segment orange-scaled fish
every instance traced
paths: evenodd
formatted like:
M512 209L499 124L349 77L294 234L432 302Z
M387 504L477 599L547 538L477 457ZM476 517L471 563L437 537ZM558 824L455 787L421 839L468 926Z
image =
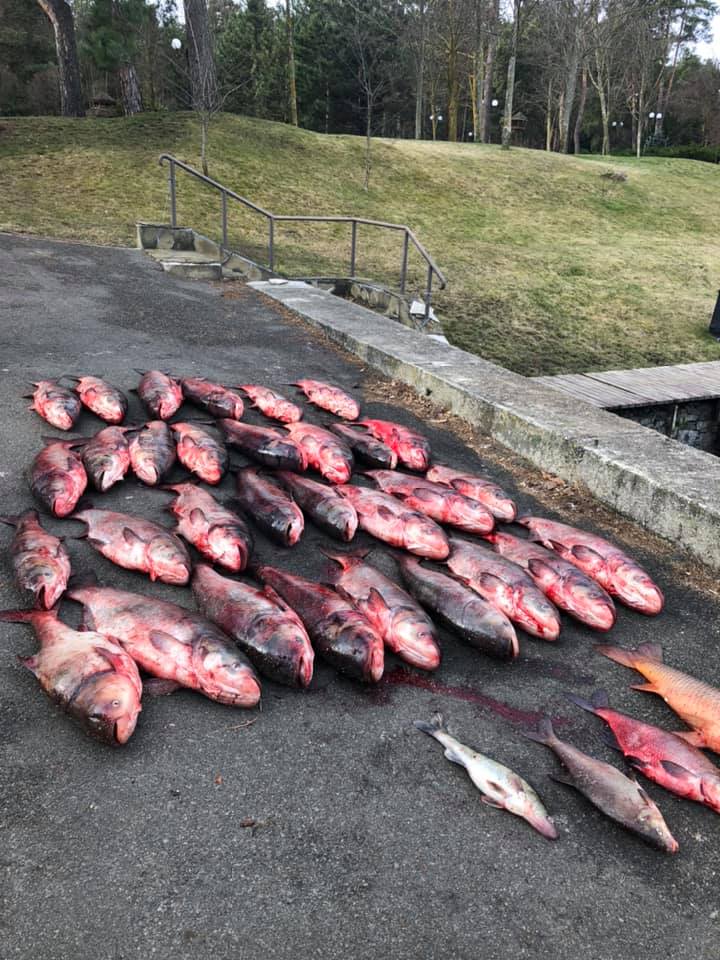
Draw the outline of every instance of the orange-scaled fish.
M643 643L635 651L609 645L596 645L594 650L614 661L637 671L645 677L646 683L632 685L632 689L658 694L693 730L676 732L678 736L694 746L706 747L720 753L720 691L708 684L663 663L662 647L653 643Z

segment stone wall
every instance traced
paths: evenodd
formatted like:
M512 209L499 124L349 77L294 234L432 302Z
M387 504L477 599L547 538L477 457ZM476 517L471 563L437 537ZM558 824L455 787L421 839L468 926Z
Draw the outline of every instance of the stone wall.
M720 400L698 400L679 403L658 404L650 406L619 409L613 411L623 417L634 421L690 446L714 453L719 452Z

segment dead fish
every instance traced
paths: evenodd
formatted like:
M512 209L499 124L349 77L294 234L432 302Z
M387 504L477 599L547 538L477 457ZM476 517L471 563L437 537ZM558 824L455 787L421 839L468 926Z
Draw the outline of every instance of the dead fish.
M167 420L175 414L183 402L183 396L180 381L158 370L150 370L142 374L137 390L138 395L152 417L162 420Z
M109 426L101 430L86 441L82 441L81 457L87 473L94 487L103 493L125 477L130 467L130 451L126 436L127 428Z
M152 581L159 580L167 584L184 585L189 581L191 566L190 558L182 542L175 534L158 524L143 518L113 511L90 508L78 511L72 518L87 524L87 534L82 537L105 557L123 568L146 573Z
M551 642L558 638L560 631L560 617L557 610L537 587L524 569L511 561L494 554L477 544L450 537L450 554L446 562L454 576L496 607L531 635Z
M304 422L288 424L286 429L293 441L303 448L306 454L308 466L318 471L329 482L335 484L348 483L351 477L354 463L351 450L341 439L323 428Z
M495 525L494 517L487 508L477 501L469 498L445 486L395 471L383 470L364 471L382 491L398 498L409 507L422 513L439 523L448 524L469 533L482 535L491 532Z
M222 505L209 493L190 483L180 483L162 488L176 493L176 498L168 508L178 519L177 533L194 546L207 560L233 572L240 572L245 569L253 547L252 537L246 524L242 518Z
M125 744L133 733L141 706L142 685L136 664L117 642L99 633L72 629L60 621L55 610L39 611L10 610L0 612L0 621L29 623L33 628L40 645L38 653L19 659L34 675L47 695L59 704L64 711L81 721L90 734L109 744Z
M174 681L182 686L198 691L214 701L233 706L249 708L256 705L260 698L260 686L255 672L231 639L204 617L175 604L124 591L95 586L71 588L68 597L82 604L85 624L103 634L113 636L145 672L161 679Z
M573 703L603 719L612 732L609 736L634 769L677 795L704 804L720 814L720 770L701 751L676 735L660 728L640 721L610 707L606 691L597 690L592 696L591 701L569 694L569 698Z
M384 667L384 649L383 638L366 616L349 601L329 587L269 566L261 566L255 571L260 580L275 590L300 617L305 625L317 652L338 671L358 680L375 683L381 679Z
M244 511L274 540L285 546L293 546L300 538L304 529L304 518L300 509L286 493L261 475L257 468L249 467L236 471L236 499Z
M339 388L318 380L304 379L290 384L299 388L305 395L310 403L347 420L356 420L360 414L360 407L355 399Z
M66 589L71 570L70 560L61 540L46 531L41 525L36 510L29 510L19 516L0 516L0 522L13 526L16 531L10 548L16 581L20 588L32 594L35 607L49 610L56 604Z
M147 485L155 486L163 480L176 461L176 447L172 432L166 423L161 420L147 422L138 432L131 436L129 443L129 450L132 469L137 478Z
M333 488L289 471L279 471L273 475L290 493L303 512L318 526L333 537L348 542L355 536L358 524L357 512L350 502L339 495Z
M181 464L205 482L211 485L219 484L228 467L228 455L226 447L205 430L195 424L187 422L175 422L170 425L175 436L177 457Z
M84 406L101 419L110 424L117 425L123 421L127 413L128 405L127 399L123 392L100 378L91 376L76 377L77 382L74 388Z
M648 682L632 685L631 689L658 694L681 719L694 729L690 731L677 731L676 735L694 746L706 747L720 754L720 690L664 663L661 645L653 643L642 643L635 651L609 645L596 645L594 649L610 659L642 674Z
M299 421L302 417L302 410L296 405L278 393L266 387L255 384L244 384L237 388L243 390L252 401L252 405L261 411L265 416L283 423L290 423Z
M44 380L32 384L36 387L33 393L26 395L24 399L32 399L33 403L27 408L36 412L51 425L62 430L70 430L74 425L81 411L81 404L79 398L67 388L60 386L58 380Z
M426 474L426 480L447 485L463 495L481 503L498 519L508 523L513 522L517 515L517 507L511 496L497 484L491 481L480 477L469 475L446 466L436 464L431 467Z
M482 794L482 802L492 807L505 810L525 820L542 835L551 840L558 839L557 830L535 790L523 778L506 766L465 746L448 732L442 714L436 713L430 723L414 720L414 726L435 739L444 747L446 759L465 768L473 783Z
M414 557L400 556L398 563L404 582L412 594L421 604L432 612L434 618L470 645L484 653L503 659L511 659L517 657L519 650L518 640L511 622L499 609L456 580L443 574L427 569Z
M405 426L389 421L377 419L364 419L358 423L367 429L373 437L389 446L396 454L401 464L409 469L420 472L426 472L430 466L431 454L430 442L423 435Z
M442 560L447 557L449 550L448 541L443 529L425 515L409 508L388 494L348 484L336 488L341 495L347 498L357 511L360 527L367 532L390 545L408 550L410 552L429 559Z
M353 452L361 459L373 467L384 469L396 469L398 462L397 454L388 446L375 438L364 428L356 429L355 425L343 423L334 423L329 425L329 429L346 442Z
M302 472L307 469L307 456L304 448L278 429L274 428L256 426L227 419L222 419L217 422L225 435L227 443L235 447L252 459L267 467Z
M66 517L74 510L87 485L87 474L79 456L73 451L74 441L70 440L63 441L51 440L35 458L31 467L30 474L31 489L34 496L57 517Z
M535 583L555 605L586 625L598 631L609 631L616 621L616 610L611 598L599 584L585 576L576 566L540 546L502 532L496 532L485 536L496 552L526 569Z
M611 596L616 597L625 605L647 615L655 615L661 612L665 600L661 591L639 564L613 544L600 537L559 522L538 517L524 516L517 520L530 531L530 538L553 550L565 560L571 562L587 575L598 582Z
M181 378L180 382L183 396L192 403L206 410L214 417L226 418L239 420L243 417L244 405L242 397L233 390L202 377Z
M431 619L408 593L370 564L363 562L366 552L360 551L350 554L337 554L322 550L324 554L340 565L341 569L332 571L331 578L337 591L352 602L366 617L382 637L387 647L407 663L425 670L434 670L439 666L441 655L437 640L437 632Z
M200 564L195 569L192 582L193 593L202 611L240 646L260 672L278 682L292 686L308 687L312 679L314 662L314 652L304 625L296 612L269 586L262 589L244 582L222 577L206 565Z
M639 784L611 765L591 757L556 736L549 718L541 719L537 732L526 731L525 736L550 748L558 757L566 769L566 774L551 774L552 778L561 783L574 787L607 816L639 835L649 843L667 852L675 853L680 847L670 832L659 809Z

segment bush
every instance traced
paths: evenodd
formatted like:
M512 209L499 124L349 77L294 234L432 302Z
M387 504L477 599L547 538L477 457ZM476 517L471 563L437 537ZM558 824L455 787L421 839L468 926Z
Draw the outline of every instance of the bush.
M720 146L705 146L698 144L688 144L684 145L670 146L665 147L659 146L653 146L649 147L643 151L643 155L648 156L656 156L674 158L682 158L695 160L712 163L720 163Z

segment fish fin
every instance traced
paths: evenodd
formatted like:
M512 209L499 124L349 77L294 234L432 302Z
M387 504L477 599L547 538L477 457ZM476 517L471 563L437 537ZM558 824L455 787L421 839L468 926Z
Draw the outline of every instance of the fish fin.
M88 535L81 537L79 536L72 539L85 539L87 543L96 549L100 550L106 545L105 542L97 538L91 537Z
M0 515L0 523L1 523L15 527L20 519L20 515Z
M377 589L373 587L369 592L366 600L372 608L379 608L382 610L387 610L387 605L384 599Z
M524 737L545 745L549 745L557 739L550 718L544 715L539 722L536 730L526 730L522 732Z
M636 783L638 792L643 802L648 806L654 807L655 805L653 800L641 785L637 781L634 777L631 777L634 781Z
M193 508L188 516L192 524L202 524L207 522L207 518L201 508Z
M465 760L461 754L457 752L450 746L446 746L444 750L444 755L447 760L458 765L465 766Z
M706 745L704 736L700 731L694 730L686 730L682 731L673 731L673 734L692 746L698 747L702 747Z
M684 779L694 776L691 772L682 766L669 760L661 760L660 764L666 771L668 773L678 778Z
M564 695L568 700L585 711L595 714L595 707L593 703L579 696L567 691Z
M504 589L506 585L503 580L493 574L487 573L482 573L478 578L478 582L482 585L484 589L491 590L497 590L500 586ZM469 582L467 579L463 582Z
M607 644L595 644L593 647L594 651L618 663L631 669L635 669L636 655L636 651L632 650L628 650L620 647Z
M547 562L544 560L536 558L530 558L528 561L528 570L533 577L543 581L551 578L555 578L555 573Z
M371 548L360 548L349 551L342 551L336 552L329 548L322 546L318 549L322 555L336 562L345 570L351 566L353 561L358 561L365 558L371 552Z
M603 563L603 557L590 547L582 544L575 544L569 552L577 559L586 564L592 564L594 567ZM561 547L560 543L556 546L553 541L553 549Z
M481 797L481 802L493 808L498 809L504 809L503 805L488 796L484 794Z
M654 693L658 692L656 688L651 682L645 682L643 683L631 684L630 689L642 692Z
M594 713L599 709L609 708L609 700L607 691L599 689L593 692L589 701L579 696L567 692L565 696L576 705L589 712Z
M155 629L150 631L149 638L152 645L161 652L169 653L173 651L178 641L171 635L164 631Z
M122 531L122 536L126 543L131 547L140 544L145 545L145 541L140 537L129 527L124 527Z
M614 750L622 753L622 749L617 738L610 728L604 728L601 734L602 739L607 746Z
M95 653L105 659L115 671L124 672L127 668L127 661L120 655L111 651L97 644L94 648ZM107 635L109 639L114 642L119 643L116 639ZM84 623L80 629L88 630L88 628Z
M37 676L38 664L38 660L37 655L32 655L27 657L17 656L18 662L28 669L35 676Z
M47 613L57 619L57 611L54 607L51 611L15 609L9 609L0 611L0 621L9 622L20 622L31 623L35 617L43 615Z
M663 653L661 644L650 642L640 644L637 648L636 653L641 655L645 658L659 663L663 663Z
M548 774L549 778L558 783L575 788L576 785L569 773L559 772L553 772Z
M142 687L144 696L157 697L169 695L182 688L182 684L170 679L156 678L143 679Z
M377 508L377 515L382 519L389 521L396 519L396 515L387 507L382 504Z

